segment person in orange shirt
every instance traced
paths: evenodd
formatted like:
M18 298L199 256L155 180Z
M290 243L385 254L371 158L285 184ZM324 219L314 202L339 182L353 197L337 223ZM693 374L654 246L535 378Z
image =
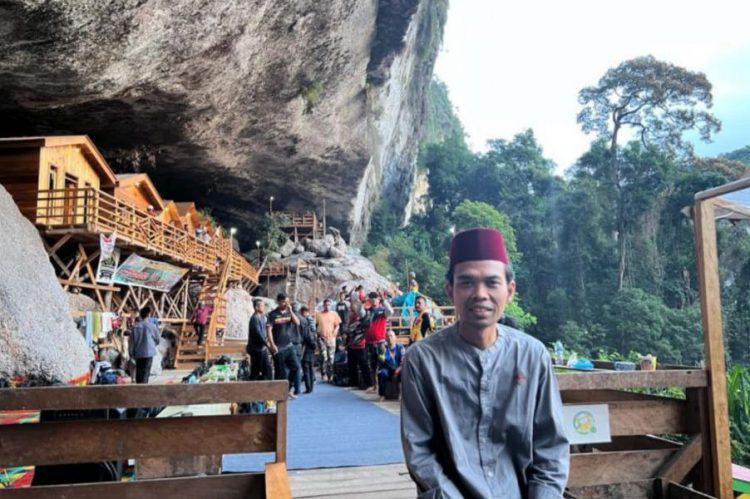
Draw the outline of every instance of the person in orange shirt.
M332 380L334 358L336 349L336 340L341 323L341 319L337 313L331 309L331 299L326 299L323 303L323 311L318 313L316 319L317 331L320 342L320 347L323 358L323 363L321 367L321 379Z

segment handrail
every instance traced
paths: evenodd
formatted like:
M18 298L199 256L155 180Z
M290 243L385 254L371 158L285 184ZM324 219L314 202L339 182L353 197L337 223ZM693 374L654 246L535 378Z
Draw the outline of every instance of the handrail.
M128 243L166 255L176 260L208 270L214 269L218 258L225 259L230 253L229 240L222 237L214 237L207 243L185 230L164 222L153 216L128 204L113 196L92 187L84 188L44 190L22 193L15 198L22 213L34 223L50 228L82 228L99 233L116 233L118 238ZM239 252L231 248L232 262L228 278L235 280L246 279L258 283L258 272Z

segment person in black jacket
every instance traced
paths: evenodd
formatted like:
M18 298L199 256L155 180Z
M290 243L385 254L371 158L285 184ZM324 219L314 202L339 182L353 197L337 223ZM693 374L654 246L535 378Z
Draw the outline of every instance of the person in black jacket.
M246 350L250 357L250 363L251 369L250 380L269 380L273 379L273 374L271 357L269 351L269 343L267 333L267 320L265 314L265 305L263 301L259 299L253 300L254 312L249 322L248 341Z
M317 343L317 336L315 320L309 313L308 307L304 306L300 309L301 316L299 329L301 338L301 360L302 370L305 387L305 393L308 394L313 391L315 379L314 366L315 351Z

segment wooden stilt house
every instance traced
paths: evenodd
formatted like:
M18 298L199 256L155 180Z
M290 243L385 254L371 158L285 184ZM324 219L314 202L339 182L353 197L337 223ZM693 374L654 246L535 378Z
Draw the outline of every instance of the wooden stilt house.
M231 235L224 237L221 231L211 232L211 239L197 237L193 226L205 223L190 202L185 216L180 214L179 204L167 205L147 175L137 174L116 176L88 136L0 138L0 182L12 196L22 212L38 229L64 290L74 287L91 294L103 309L119 313L132 312L148 304L162 321L177 326L187 343L192 332L189 320L192 308L197 298L189 293L192 283L199 283L203 289L198 297L214 301L214 312L207 330L208 346L193 349L188 360L201 360L213 356L212 347L227 349L216 335L223 327L225 307L223 293L230 281L238 282L249 291L258 285L258 271L232 246ZM116 246L122 253L121 262L132 253L190 270L168 293L142 287L98 282L96 270L100 253L100 236L116 235ZM184 227L184 221L189 221L191 227ZM243 351L240 345L231 349Z

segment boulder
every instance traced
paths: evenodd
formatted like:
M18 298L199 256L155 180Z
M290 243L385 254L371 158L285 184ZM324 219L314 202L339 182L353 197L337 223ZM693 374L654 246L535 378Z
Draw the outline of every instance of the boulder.
M66 292L70 311L73 312L84 313L90 311L101 311L101 308L97 302L87 295L80 293Z
M296 247L295 243L291 240L287 240L279 249L278 251L281 255L283 259L290 256L293 252Z
M305 250L305 249L304 245L300 244L295 245L294 254L300 254L304 252Z
M59 283L36 228L22 216L13 200L4 188L0 185L0 231L4 236L0 241L0 346L0 377L36 375L66 381L76 378L87 372L93 356L71 318L69 300Z
M233 340L247 340L248 334L248 325L250 317L253 313L252 297L248 292L241 288L229 288L224 295L227 301L226 306L226 325L223 338Z

